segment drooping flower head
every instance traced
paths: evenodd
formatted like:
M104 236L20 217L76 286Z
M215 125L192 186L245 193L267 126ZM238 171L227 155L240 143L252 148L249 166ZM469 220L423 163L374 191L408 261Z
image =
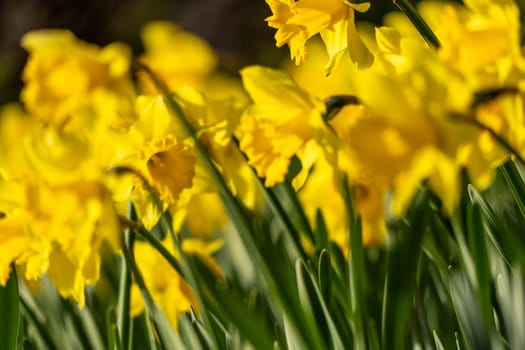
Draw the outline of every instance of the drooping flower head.
M288 75L282 72L258 66L252 66L243 69L241 73L244 86L254 103L244 111L238 131L240 135L240 149L248 156L248 162L256 171L259 176L265 178L265 186L271 186L283 181L288 169L292 157L296 155L302 159L305 169L309 168L313 159L319 150L315 145L315 135L324 128L323 114L325 110L324 102L299 88Z
M360 67L367 67L372 63L373 58L368 49L358 35L355 25L355 11L366 12L371 4L366 3L357 4L342 0L265 0L274 14L266 19L269 26L277 29L275 37L277 47L289 44L291 58L296 64L300 64L306 57L306 42L316 34L320 34L329 55L329 60L325 67L325 73L330 74L345 52L348 52L352 61Z
M109 241L114 248L118 248L118 219L112 204L110 190L105 184L103 171L98 165L98 161L87 145L75 135L59 132L51 128L44 128L36 121L23 114L7 115L1 112L0 136L18 130L19 139L1 138L10 141L0 146L5 157L2 166L0 209L2 216L0 220L0 284L5 285L12 263L20 267L28 280L35 280L48 273L61 296L73 298L82 308L85 300L85 285L95 285L99 277L101 260L99 251L104 241Z

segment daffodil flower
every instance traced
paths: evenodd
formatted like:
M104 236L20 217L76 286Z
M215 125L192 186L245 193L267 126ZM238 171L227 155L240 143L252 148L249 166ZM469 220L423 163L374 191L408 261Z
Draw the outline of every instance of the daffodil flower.
M247 155L249 164L254 168L259 176L265 178L265 185L270 187L284 180L292 157L297 155L304 161L303 165L311 162L307 160L320 151L315 145L315 138L325 127L322 115L326 111L323 101L309 94L298 87L288 75L282 72L258 66L252 66L243 69L241 73L245 88L254 102L243 114L238 131L240 135L240 149Z
M373 62L373 57L368 49L359 36L355 26L355 11L364 12L370 7L370 3L354 3L342 0L266 0L272 11L273 15L265 19L270 27L278 29L275 35L276 45L280 47L287 43L289 45L291 58L296 64L300 64L306 57L306 42L316 34L320 34L325 45L329 58L325 68L325 74L329 75L341 59L344 53L348 52L351 59L360 68L368 67Z

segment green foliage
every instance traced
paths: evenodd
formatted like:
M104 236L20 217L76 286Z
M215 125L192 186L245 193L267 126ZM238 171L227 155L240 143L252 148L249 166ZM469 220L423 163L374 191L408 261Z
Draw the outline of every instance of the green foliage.
M219 262L232 271L220 277L197 257L184 254L165 214L159 227L162 235L173 235L179 258L175 258L151 232L140 230L123 232L123 258L104 265L101 287L88 291L87 307L82 310L58 297L48 281L44 280L40 293L31 293L25 283L21 283L20 298L15 272L5 288L0 289L1 333L2 349L15 349L17 341L21 347L45 349L164 349L404 349L408 348L465 349L525 348L525 298L524 283L525 245L523 241L525 185L521 176L522 165L510 162L504 165L492 188L482 194L466 183L458 210L451 217L444 216L440 203L423 184L405 217L389 222L389 239L383 247L363 247L361 221L353 206L353 193L345 177L341 177L351 250L347 255L330 239L323 215L319 211L313 228L306 218L289 180L273 189L263 188L269 210L262 212L247 212L230 191L211 160L208 164L236 230L226 238L226 247L240 241L246 254L241 258L226 254L218 257ZM179 328L175 333L164 314L151 298L134 259L133 250L135 236L148 241L168 263L188 281L198 299L198 309L179 316ZM146 314L134 319L129 318L131 278L137 283L146 303ZM184 119L174 99L166 95L166 101L176 118ZM251 266L255 272L249 279L242 279L244 266ZM208 157L203 146L197 146L203 156ZM305 240L312 244L307 250L301 243ZM20 321L17 301L21 301Z
M19 302L18 279L14 268L5 287L0 287L0 348L8 350L16 349L18 335L19 331L20 319Z

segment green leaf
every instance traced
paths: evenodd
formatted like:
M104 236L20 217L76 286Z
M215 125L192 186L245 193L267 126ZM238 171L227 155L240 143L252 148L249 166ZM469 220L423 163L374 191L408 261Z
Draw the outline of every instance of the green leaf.
M313 284L310 278L309 273L306 268L306 267L302 261L296 261L296 276L298 287L298 294L304 311L305 317L311 318L311 322L315 322L316 325L315 330L320 334L320 338L324 340L325 344L329 339L329 333L320 303L316 295Z
M495 328L492 312L491 295L491 272L483 224L480 207L476 204L472 204L467 207L467 226L470 249L475 271L476 281L475 289L481 314L487 327L492 330Z
M274 330L276 337L279 349L280 350L288 350L287 342L286 337L284 332L278 323L275 323L274 328Z
M316 222L315 237L315 241L317 248L324 249L328 249L329 245L329 237L327 227L322 213L319 209L316 212Z
M121 337L119 336L119 332L117 324L117 317L116 312L114 308L109 308L107 315L107 327L108 349L111 350L124 350L123 346L121 342Z
M20 322L19 299L18 281L15 268L12 265L11 270L11 274L9 279L4 287L0 287L0 349L11 350L15 350L17 347L17 342Z
M502 225L496 217L491 207L485 200L481 195L473 186L469 184L468 187L468 192L470 199L472 203L478 205L484 219L490 228L490 230L486 230L486 234L487 234L492 244L496 250L505 261L509 264L504 252L497 239L491 231L491 230L498 231Z
M193 349L197 350L204 349L201 340L199 333L194 324L188 315L186 314L179 316L178 323L179 330L178 328L179 335L185 347L189 349Z
M119 260L121 264L120 269L116 317L116 325L118 329L115 334L120 335L119 342L121 347L126 349L131 335L131 325L129 312L130 306L131 276L130 270L123 257ZM128 211L127 215L130 220L136 220L136 213L130 200L128 206ZM130 234L129 230L125 230L124 235L124 243L129 246L132 244L130 240L134 238L134 235Z
M414 7L409 0L398 0L393 2L407 17L411 21L414 26L424 39L429 45L435 48L439 48L441 44L436 36L432 30L424 20L418 13Z
M283 198L289 202L291 206L290 216L294 218L297 226L298 231L305 235L314 243L314 233L302 206L296 193L290 181L285 181L285 182L277 184L275 188Z
M330 256L327 250L323 249L319 255L318 270L318 282L321 295L326 304L328 309L331 309L332 281L332 268L331 263Z
M518 206L523 217L525 218L525 184L514 162L510 161L500 167L499 169L503 175L506 182L509 187L514 198Z
M391 347L397 349L402 349L406 348L409 331L409 326L413 313L412 304L417 275L418 264L422 250L421 245L423 234L426 229L428 220L430 192L423 186L418 192L404 220L399 223L397 235L391 235L391 243L389 247L387 259L387 274L384 291L382 325L382 348Z
M330 349L341 349L345 347L336 324L332 317L333 313L329 311L319 289L315 284L315 278L313 274L307 270L302 262L298 262L296 265L299 284L299 291L301 299L306 306L313 310L312 314L315 316L317 323L319 329L326 342L330 345Z
M484 328L474 292L468 278L464 272L459 272L452 276L450 287L450 292L452 299L455 312L461 329L460 333L468 349L490 349L490 343L486 329ZM459 349L459 338L457 342Z
M355 342L353 346L357 349L367 349L367 344L365 327L366 313L364 309L364 289L366 285L366 274L364 262L364 252L362 240L362 232L360 218L355 215L352 199L347 179L344 175L342 178L343 198L345 203L349 227L350 245L351 249L348 260L349 274L350 279L349 284L352 315L352 323Z
M441 341L438 336L436 331L434 329L433 334L435 345L436 350L445 350L445 349Z

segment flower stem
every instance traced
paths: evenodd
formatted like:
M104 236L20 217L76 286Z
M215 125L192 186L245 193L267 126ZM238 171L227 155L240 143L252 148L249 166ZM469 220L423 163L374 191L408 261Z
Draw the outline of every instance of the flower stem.
M525 165L525 161L521 155L515 150L513 146L509 143L502 137L495 132L495 131L478 120L467 115L463 115L458 113L453 113L451 118L458 120L468 123L472 124L481 130L486 131L494 138L500 146L501 146L519 161L523 165Z
M123 348L128 348L127 345L129 341L130 331L130 319L129 315L130 301L131 275L129 267L124 258L121 265L118 296L117 311L117 325L119 332L120 342L123 346ZM132 244L133 236L129 229L125 229L124 232L123 244L130 247ZM128 210L127 217L131 220L135 220L136 217L131 200L128 205Z
M407 0L394 0L394 4L405 14L427 43L435 48L439 48L441 45L437 37L434 33L429 26L419 14L412 4Z
M344 106L351 105L360 105L361 103L357 97L352 95L334 95L326 98L324 101L326 108L326 113L322 116L326 123L327 122L334 118Z
M160 242L148 231L142 228L137 231L136 232L143 238L158 251L171 266L176 270L179 275L186 277L179 262L177 260L169 251L169 250L164 247L161 242Z

